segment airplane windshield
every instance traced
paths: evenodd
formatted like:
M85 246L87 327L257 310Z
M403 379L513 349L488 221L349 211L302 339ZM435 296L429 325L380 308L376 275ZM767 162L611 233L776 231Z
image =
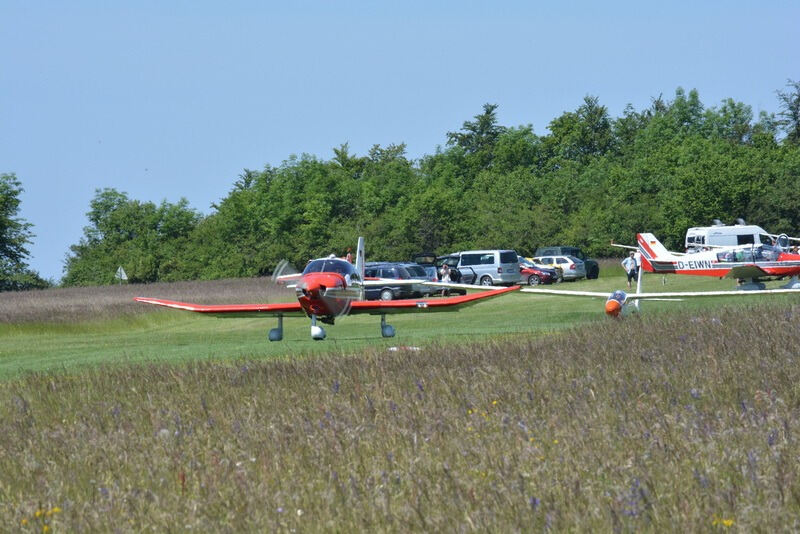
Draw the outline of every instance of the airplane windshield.
M350 263L344 260L336 258L325 258L310 261L306 266L302 274L317 272L333 272L345 275L351 275L355 274L355 267Z

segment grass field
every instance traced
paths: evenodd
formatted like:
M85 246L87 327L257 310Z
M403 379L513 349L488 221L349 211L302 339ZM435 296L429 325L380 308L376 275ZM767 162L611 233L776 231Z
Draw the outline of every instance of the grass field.
M326 353L354 353L367 347L422 346L479 340L501 336L542 335L581 324L605 320L602 311L603 299L566 298L515 294L484 302L456 313L404 314L386 318L397 328L397 337L389 339L380 338L379 318L375 316L342 317L334 326L326 326L328 338L321 342L310 340L308 319L285 318L285 341L274 343L267 342L267 331L278 323L272 319L220 319L172 310L161 310L133 301L133 296L154 296L195 302L212 303L274 302L294 300L292 291L274 287L264 278L226 281L62 289L3 295L0 306L0 379L31 371L56 371L89 365L147 362L180 362L192 360L272 359ZM661 276L648 276L644 286L654 291L665 287L672 290L731 289L732 281L670 276L667 286L661 286ZM566 283L551 287L608 291L626 287L620 268L616 276L605 274L613 270L604 265L604 276L597 280ZM731 304L722 298L695 302L642 304L647 315Z
M292 295L268 289L260 280L56 291L8 296L0 304L0 531L100 531L439 530L537 530L626 531L797 530L800 526L799 440L800 436L800 309L796 298L645 303L642 315L615 322L602 316L603 300L513 295L492 300L457 313L392 317L399 334L391 340L380 339L378 317L347 317L328 329L328 341L311 342L307 321L286 319L284 342L265 341L271 320L222 320L130 303L133 293L208 302L276 301ZM673 290L728 289L731 281L672 276L666 288ZM607 268L601 280L562 284L562 288L610 291L624 286L622 274ZM645 289L661 289L661 277L647 277Z

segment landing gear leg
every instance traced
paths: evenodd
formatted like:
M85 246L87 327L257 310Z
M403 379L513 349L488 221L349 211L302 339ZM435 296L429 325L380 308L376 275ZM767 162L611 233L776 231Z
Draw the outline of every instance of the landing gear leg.
M326 333L323 327L317 326L317 319L316 315L311 314L311 336L313 340L324 340L326 336Z
M792 276L790 280L786 284L781 287L784 289L800 289L800 281L796 275Z
M381 333L383 337L395 337L395 331L394 327L386 323L385 314L381 314Z
M278 327L274 328L269 331L269 341L281 341L283 337L283 318L280 314L278 317Z

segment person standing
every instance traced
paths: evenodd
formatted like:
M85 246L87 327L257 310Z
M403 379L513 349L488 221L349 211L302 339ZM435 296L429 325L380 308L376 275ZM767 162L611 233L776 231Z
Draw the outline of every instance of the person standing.
M634 252L630 252L630 255L623 260L621 264L627 275L627 284L630 289L631 287L631 281L636 277L637 271L637 267Z
M441 269L441 282L449 284L451 282L450 273L450 268L447 263L443 263ZM446 296L448 293L448 289L443 287L442 292L442 296Z

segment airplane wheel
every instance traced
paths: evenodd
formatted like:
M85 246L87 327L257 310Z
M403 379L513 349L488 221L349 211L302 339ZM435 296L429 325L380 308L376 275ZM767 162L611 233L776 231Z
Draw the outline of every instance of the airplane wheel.
M395 330L393 326L389 325L384 325L381 327L381 331L382 337L394 337L395 335Z
M393 299L393 293L390 289L385 289L381 291L380 295L380 299L384 301L389 301Z
M528 284L531 285L539 285L540 283L540 279L538 275L530 275L528 278Z

